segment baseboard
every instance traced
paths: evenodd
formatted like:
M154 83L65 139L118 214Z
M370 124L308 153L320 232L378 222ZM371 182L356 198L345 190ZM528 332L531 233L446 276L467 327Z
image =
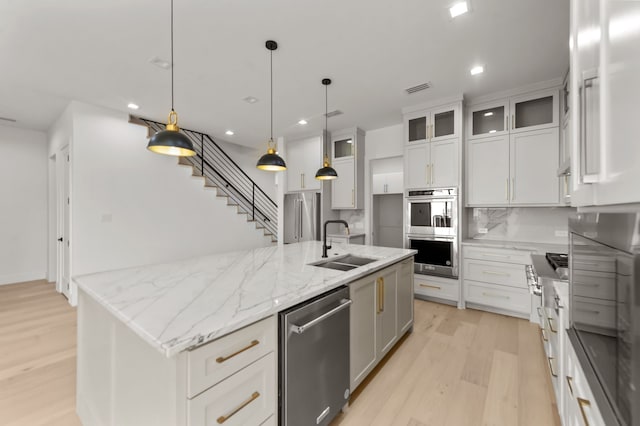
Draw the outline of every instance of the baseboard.
M0 275L0 285L13 284L31 281L40 280L44 280L46 277L46 271L41 271L37 272L32 272L26 273L12 274Z

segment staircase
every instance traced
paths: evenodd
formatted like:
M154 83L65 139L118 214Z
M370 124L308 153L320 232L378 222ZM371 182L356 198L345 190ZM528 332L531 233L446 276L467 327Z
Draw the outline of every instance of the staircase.
M179 130L188 137L192 142L197 155L190 157L179 157L178 164L192 168L192 175L204 178L204 188L215 188L217 197L222 197L226 198L227 205L236 207L238 214L245 215L247 221L255 224L256 229L261 230L264 235L271 238L272 243L277 243L277 205L220 147L209 135L182 128ZM152 134L165 129L165 124L143 118L130 116L130 122L147 126Z

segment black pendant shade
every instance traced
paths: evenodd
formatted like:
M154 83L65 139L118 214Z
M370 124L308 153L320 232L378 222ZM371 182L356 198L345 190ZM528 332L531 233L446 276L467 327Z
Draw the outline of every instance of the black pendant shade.
M273 51L277 49L278 46L276 41L269 40L265 42L265 46L270 52L270 138L268 142L268 146L267 153L258 160L256 167L261 170L270 171L283 171L287 169L285 161L275 152L273 137Z
M315 176L316 179L321 180L331 180L336 179L338 175L335 169L331 167L328 156L325 151L324 157L323 167L318 170ZM328 107L328 87L331 83L331 79L326 78L322 80L322 83L325 87L325 130L324 137L326 137L327 133ZM324 150L327 146L322 146Z
M154 134L150 139L147 147L150 151L161 154L175 156L192 156L196 155L192 142L187 136L179 131L179 127L177 125L177 114L173 110L169 116L168 123L165 130L160 131Z
M187 157L196 155L192 142L187 136L179 131L178 122L178 116L174 108L174 52L173 27L174 23L173 14L173 0L171 0L171 25L170 25L171 51L171 110L169 114L168 121L165 129L154 134L148 142L147 149L153 152L166 155Z
M275 148L269 147L266 154L263 155L258 161L256 167L262 170L269 171L282 171L286 170L286 165L283 159L278 155L276 153Z

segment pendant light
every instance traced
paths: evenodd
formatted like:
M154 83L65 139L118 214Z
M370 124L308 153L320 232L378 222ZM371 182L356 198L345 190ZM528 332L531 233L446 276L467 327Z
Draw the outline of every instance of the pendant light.
M178 122L178 116L174 108L174 52L173 29L174 22L173 13L173 0L171 0L171 64L171 110L169 114L166 129L156 133L150 138L147 149L153 152L167 155L188 157L196 155L192 142L187 136L179 131Z
M323 167L318 170L315 176L316 179L321 180L331 180L336 179L338 175L335 169L330 166L329 158L327 154L326 143L323 146L324 156ZM324 137L327 138L328 107L328 87L331 83L331 79L326 78L322 80L322 83L325 87L325 128Z
M270 109L270 138L268 142L268 146L267 153L260 158L255 166L259 169L267 171L281 171L286 170L286 165L284 160L276 153L275 144L273 138L273 51L277 49L278 45L275 41L269 40L265 43L266 48L270 51L270 96L271 100Z

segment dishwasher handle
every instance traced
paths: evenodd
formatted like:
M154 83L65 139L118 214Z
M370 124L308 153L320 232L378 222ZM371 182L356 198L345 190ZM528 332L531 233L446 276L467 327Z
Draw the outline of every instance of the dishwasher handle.
M348 307L348 306L352 304L352 300L348 299L341 299L339 305L331 310L316 318L300 326L292 324L290 328L291 331L297 334L301 334L308 329Z

